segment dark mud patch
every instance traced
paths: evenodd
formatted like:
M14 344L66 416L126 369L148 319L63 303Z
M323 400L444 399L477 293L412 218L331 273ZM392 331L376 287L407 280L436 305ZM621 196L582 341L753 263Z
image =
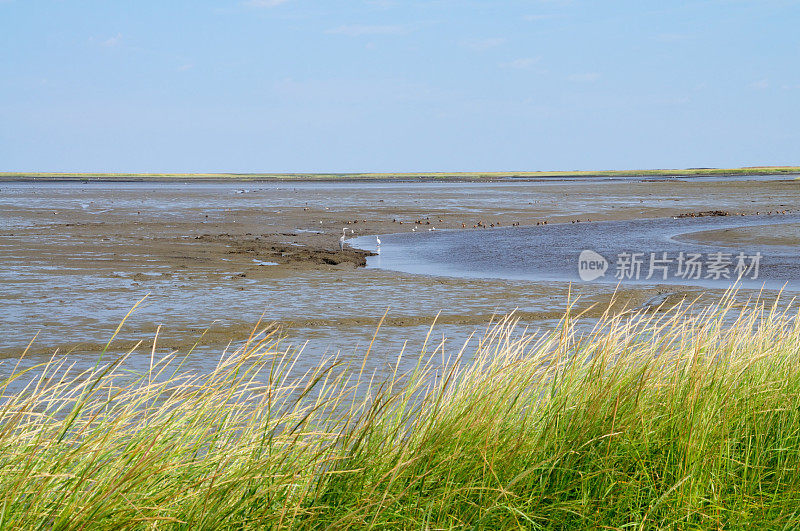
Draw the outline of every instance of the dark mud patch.
M250 255L253 259L280 264L309 264L321 266L343 266L362 267L366 266L366 258L375 254L369 251L347 248L343 250L333 250L311 245L301 245L293 242L289 244L276 244L270 240L270 235L254 236L249 235L241 236L226 234L213 235L209 234L204 234L194 238L202 242L221 244L227 246L227 254L234 255Z
M716 217L727 216L731 214L727 211L721 210L707 210L709 211L704 211L685 213L680 214L674 217L681 219L682 218L708 217Z

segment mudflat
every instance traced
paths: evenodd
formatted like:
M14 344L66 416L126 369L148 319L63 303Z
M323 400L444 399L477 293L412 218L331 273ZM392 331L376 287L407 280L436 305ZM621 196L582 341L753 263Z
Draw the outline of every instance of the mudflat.
M2 298L0 354L16 357L37 332L41 333L29 352L44 355L55 350L92 353L102 349L119 321L139 298L149 296L121 334L122 345L151 341L157 326L163 324L160 348L186 349L207 329L201 343L217 351L233 338L246 337L259 318L280 324L293 337L319 341L319 350L355 349L368 342L382 316L388 352L410 336L423 338L436 317L445 332L461 337L496 314L517 309L524 321L540 325L556 318L564 309L567 292L581 296L577 309L593 312L609 300L615 291L599 286L414 276L363 268L368 251L338 246L344 228L348 237L441 229L480 231L486 228L649 218L665 218L709 211L751 216L784 212L795 213L800 209L800 183L791 177L751 180L719 178L712 180L693 179L641 180L637 178L482 182L405 182L399 181L293 182L8 182L0 184L0 233ZM616 296L620 305L636 306L669 289L654 285L621 290ZM723 244L732 234L710 232L701 238ZM768 229L761 229L746 238L764 238ZM778 237L781 244L796 240L796 235ZM678 291L697 294L703 291L686 288Z

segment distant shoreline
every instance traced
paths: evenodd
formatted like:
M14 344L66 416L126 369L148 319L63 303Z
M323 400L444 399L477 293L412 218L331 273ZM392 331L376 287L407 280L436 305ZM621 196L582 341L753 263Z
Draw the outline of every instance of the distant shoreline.
M676 177L757 175L783 175L800 174L800 166L767 166L722 169L715 168L632 170L576 171L465 172L373 173L74 173L0 172L0 182L25 181L29 182L86 181L129 182L218 181L456 181L525 180L576 178L627 177Z

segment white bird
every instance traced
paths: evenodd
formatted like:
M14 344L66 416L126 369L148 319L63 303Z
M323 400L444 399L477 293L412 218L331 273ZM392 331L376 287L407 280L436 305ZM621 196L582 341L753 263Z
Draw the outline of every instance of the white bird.
M412 232L416 232L416 227L412 227Z
M344 245L345 241L346 233L347 228L343 228L343 233L341 237L339 238L340 250L343 251L344 249Z
M376 238L377 246L380 246L381 245L381 241L379 237L377 235Z

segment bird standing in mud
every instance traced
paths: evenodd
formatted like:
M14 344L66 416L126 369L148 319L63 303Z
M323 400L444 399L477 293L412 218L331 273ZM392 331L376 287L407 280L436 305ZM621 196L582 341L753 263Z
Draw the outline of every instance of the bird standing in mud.
M343 228L343 234L341 235L339 239L340 251L343 251L344 249L344 245L346 236L346 232L347 228Z

